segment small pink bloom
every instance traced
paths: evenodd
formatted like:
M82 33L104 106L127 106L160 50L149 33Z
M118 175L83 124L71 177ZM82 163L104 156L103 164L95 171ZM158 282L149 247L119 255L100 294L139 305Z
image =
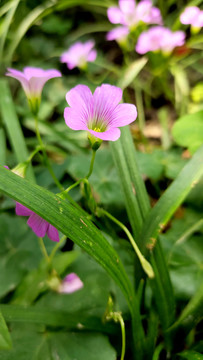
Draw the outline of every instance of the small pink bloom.
M91 62L95 61L97 54L96 50L92 48L95 46L95 42L91 40L88 41L84 43L78 42L77 42L71 46L68 50L68 51L64 52L61 57L60 60L62 63L66 63L69 69L73 69L74 67L85 68L87 62Z
M59 292L62 293L72 293L77 291L83 287L84 285L83 283L78 276L74 273L71 273L67 275L62 282L59 288Z
M29 216L29 218L27 222L28 225L38 237L44 237L46 233L48 237L53 241L59 242L59 236L58 231L55 227L50 224L45 220L31 210L26 207L18 202L16 202L16 214L20 216Z
M122 98L122 90L118 87L106 84L96 88L94 95L86 85L78 85L69 91L66 95L66 99L70 107L65 108L64 116L67 126L74 130L85 130L95 137L104 140L116 141L120 136L120 131L118 128L129 124L135 120L137 116L137 111L135 105L129 104L119 104Z
M119 0L119 6L110 7L107 11L107 15L110 22L114 24L121 24L130 27L134 26L140 22L143 22L149 24L162 24L162 19L160 11L158 8L152 6L151 0L143 0L136 5L135 0Z
M180 20L182 24L191 25L195 28L199 28L203 27L203 10L201 10L197 7L196 6L192 6L190 7L186 7L182 14L180 16Z
M169 29L161 26L157 26L149 29L150 30L145 31L139 36L135 49L139 54L144 54L150 51L161 51L164 53L168 53L172 52L175 47L184 45L185 39L185 34L183 31L179 31L173 32Z
M48 70L44 70L40 68L30 67L25 67L22 72L14 69L8 68L8 73L7 71L6 76L9 76L14 78L20 81L23 88L28 98L29 99L36 98L40 98L43 87L48 80L57 77L62 77L61 73L57 70L52 69Z
M106 36L106 39L110 41L113 40L121 41L122 42L126 40L129 33L129 29L127 27L121 26L119 27L117 27L108 32Z

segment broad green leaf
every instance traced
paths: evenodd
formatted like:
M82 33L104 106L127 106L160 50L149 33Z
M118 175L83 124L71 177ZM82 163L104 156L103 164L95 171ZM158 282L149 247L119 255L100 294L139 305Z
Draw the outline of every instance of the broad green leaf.
M8 352L0 352L0 360L12 360L16 359L21 360L26 360L30 359L35 360L48 360L52 359L55 360L59 359L68 360L78 359L91 360L95 360L95 353L97 360L116 360L116 353L109 341L107 337L101 334L89 332L85 333L75 332L57 332L57 333L45 331L40 333L26 327L17 325L12 331L13 349Z
M176 143L180 145L188 148L191 153L194 153L203 143L203 111L183 116L177 121L175 123L172 129L172 134Z
M146 218L143 229L141 235L141 240L145 244L150 243L156 240L158 234L166 224L192 188L198 182L200 178L203 173L203 165L202 161L203 153L203 145L194 155L192 159L187 163L178 176L161 197L154 207L151 211Z
M89 253L94 259L100 263L121 288L131 308L132 305L132 300L133 292L131 284L127 276L122 264L115 251L94 225L84 216L84 212L77 209L72 205L66 201L44 189L36 185L30 183L26 180L18 176L4 168L0 166L0 190L29 208L42 217L57 228L68 237Z
M136 77L146 64L148 60L147 58L143 57L140 59L136 60L130 64L124 72L124 73L120 78L118 82L117 86L121 87L123 90L129 86L134 80Z
M13 102L9 88L6 79L0 79L0 94L1 92L0 101L0 110L2 114L4 125L7 130L10 140L12 146L16 156L17 161L20 162L27 160L28 156L28 151L25 142L21 127L20 126L19 121L17 117ZM34 180L34 174L30 166L27 173L30 179Z
M202 255L203 248L202 241L202 236L199 232L203 232L203 220L200 213L193 211L189 208L183 211L182 217L173 219L170 227L167 231L160 235L160 238L164 251L168 265L175 295L180 300L188 300L193 296L201 284L203 272L202 265L203 258ZM198 231L196 235L195 234Z
M0 314L0 350L8 350L12 347L12 343L8 329L3 316L2 315L1 311Z
M156 181L160 179L163 175L164 170L163 159L163 152L154 150L151 154L139 152L137 152L137 154L139 169L144 178L149 178Z

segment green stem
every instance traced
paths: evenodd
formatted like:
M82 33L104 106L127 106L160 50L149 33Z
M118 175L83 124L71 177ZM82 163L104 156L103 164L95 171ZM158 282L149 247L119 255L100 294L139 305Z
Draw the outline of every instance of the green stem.
M87 179L91 176L93 169L95 158L96 152L97 151L93 149L92 152L92 157L90 165L90 168L88 173L86 177L85 178Z
M121 327L122 342L121 359L122 360L124 360L125 352L126 348L125 331L125 324L122 316L121 313L117 312L115 312L111 315L112 317L115 322L119 322Z
M82 182L84 182L84 178L82 178L80 179L66 189L63 193L65 194L66 192L66 194L71 190L81 183Z
M52 251L49 257L50 261L51 263L57 251L65 241L67 237L65 234L55 246Z
M105 215L120 227L126 234L135 252L138 257L142 267L145 272L149 277L149 278L153 278L154 277L154 273L151 265L144 257L140 251L137 245L130 232L125 225L118 220L104 209L99 209L99 211Z
M122 339L122 345L121 360L124 360L126 346L125 337L125 324L123 319L120 313L118 313L117 317L119 322L120 322L121 329Z
M50 262L50 258L47 252L46 248L44 244L43 238L41 237L38 238L41 251L48 263Z
M143 135L143 131L145 126L145 117L143 105L141 90L137 88L135 91L136 98L136 102L138 110L138 121L140 130Z
M43 154L45 163L55 183L59 189L63 191L64 189L62 185L60 183L55 175L53 170L50 164L47 154L45 150L45 147L42 141L42 139L39 131L38 122L38 118L36 114L34 117L35 121L35 125L36 135L38 139L38 141L42 149Z

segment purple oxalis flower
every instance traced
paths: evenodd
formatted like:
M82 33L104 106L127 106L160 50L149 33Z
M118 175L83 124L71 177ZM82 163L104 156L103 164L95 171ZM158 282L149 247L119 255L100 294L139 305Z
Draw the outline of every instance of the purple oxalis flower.
M53 241L59 242L59 236L58 231L55 227L50 224L45 220L31 210L26 207L18 202L16 202L16 214L20 216L29 216L29 218L27 222L28 225L38 237L43 237L47 234L48 237Z
M81 289L84 285L80 278L74 273L70 273L64 278L60 286L59 291L61 293L72 293Z
M45 84L48 80L56 77L60 77L62 76L60 72L59 71L54 69L44 70L40 68L32 67L25 67L21 73L21 71L10 68L6 69L8 70L6 74L4 75L12 77L18 80L21 84L24 90L27 97L32 110L32 111L36 112L38 110L41 98L41 96L42 90Z
M136 4L134 0L119 0L119 7L114 6L109 8L107 11L107 15L110 22L114 24L121 24L130 27L136 26L139 22L143 22L149 24L162 24L162 19L160 11L158 8L152 6L151 0L143 0L137 4Z
M70 70L74 68L74 67L85 68L87 64L87 62L91 62L95 61L97 54L96 50L94 49L93 48L95 44L94 40L90 40L84 43L78 42L77 42L70 47L67 51L63 53L60 59L61 62L67 64L67 66Z
M180 20L182 24L189 25L187 24L192 25L193 28L198 28L196 29L203 27L203 10L200 10L198 7L194 6L189 6L191 7L186 7L182 14L180 16Z
M113 40L117 40L119 42L125 42L129 33L129 31L128 27L124 26L119 26L121 27L117 27L108 32L106 36L106 39L110 41Z
M184 44L185 40L185 34L183 31L179 31L173 32L169 29L161 26L155 26L157 27L153 27L146 31L142 32L138 39L135 49L139 54L144 54L150 51L161 51L166 54L170 54L173 50L176 47L181 46Z
M103 84L95 90L94 95L86 85L78 85L69 91L66 95L66 99L70 107L65 108L64 116L67 126L74 130L85 130L95 137L104 140L116 141L120 136L120 131L118 128L129 124L135 120L137 116L137 110L134 104L119 104L122 98L122 90L118 87L107 84Z

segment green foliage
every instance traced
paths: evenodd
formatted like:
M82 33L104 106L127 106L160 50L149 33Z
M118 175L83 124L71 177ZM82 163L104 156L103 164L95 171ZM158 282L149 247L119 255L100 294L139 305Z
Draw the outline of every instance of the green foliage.
M203 141L203 111L200 111L200 112L183 116L175 123L172 132L175 141L180 145L188 148L191 153L193 153L202 145Z
M6 324L4 319L1 313L0 314L0 350L7 350L11 349L12 345L12 342L10 336L9 331Z
M106 360L116 360L116 354L114 349L113 349L108 340L104 335L92 333L81 333L73 332L67 333L59 332L55 333L50 331L44 331L40 328L37 332L24 326L19 327L15 326L12 332L13 350L6 352L0 352L0 360L10 360L18 358L20 360L26 360L30 358L37 360L43 359L47 360L60 358L66 360L81 358L91 360L95 359L95 346L98 352L97 357L98 360L108 359ZM23 348L21 342L23 338Z
M203 355L202 354L192 350L187 350L183 352L179 354L178 354L180 359L191 360L201 360L203 359Z
M151 53L141 56L134 51L138 35L149 26L141 23L131 31L126 44L105 41L106 32L114 28L107 18L107 8L118 4L109 0L89 0L35 1L3 0L0 6L0 59L2 76L7 66L21 70L25 66L35 66L45 68L58 68L62 73L62 78L51 81L44 87L39 114L39 129L50 166L60 184L61 191L87 175L91 160L89 146L85 132L73 131L66 126L62 114L67 104L65 98L66 92L78 84L88 85L93 92L97 86L107 83L121 87L124 91L124 101L137 105L138 118L132 127L132 136L128 127L122 128L120 140L103 145L97 152L93 172L87 182L83 182L65 195L59 194L50 171L38 146L33 118L30 112L24 92L15 80L0 79L0 313L0 360L55 359L67 360L80 359L115 360L121 357L121 337L119 324L112 321L106 322L109 317L109 295L113 301L111 312L116 312L125 320L127 352L124 357L130 360L156 360L164 358L165 354L169 360L202 360L199 327L202 316L202 236L203 232L202 203L203 110L202 97L202 33L194 35L185 25L180 23L179 16L183 9L183 3L172 0L168 2L159 1L155 4L161 9L165 25L174 30L187 30L187 41L184 46L175 48L171 54ZM60 236L64 233L67 238L57 245L45 236L43 250L42 244L26 223L26 219L14 215L14 200L21 202L57 228ZM95 62L88 64L85 72L78 69L69 70L59 59L62 53L76 41L85 41L91 39L95 41L98 54ZM129 242L119 226L119 221L129 228L139 248L152 265L155 279L147 279ZM58 286L67 274L76 273L84 284L83 288L71 294L60 294ZM25 180L7 170L3 166L15 167L19 162L26 161L33 151L35 152ZM145 123L154 125L156 136L145 137ZM115 225L108 217L102 216L101 209L111 212L118 220ZM200 0L194 0L191 5L200 6Z

